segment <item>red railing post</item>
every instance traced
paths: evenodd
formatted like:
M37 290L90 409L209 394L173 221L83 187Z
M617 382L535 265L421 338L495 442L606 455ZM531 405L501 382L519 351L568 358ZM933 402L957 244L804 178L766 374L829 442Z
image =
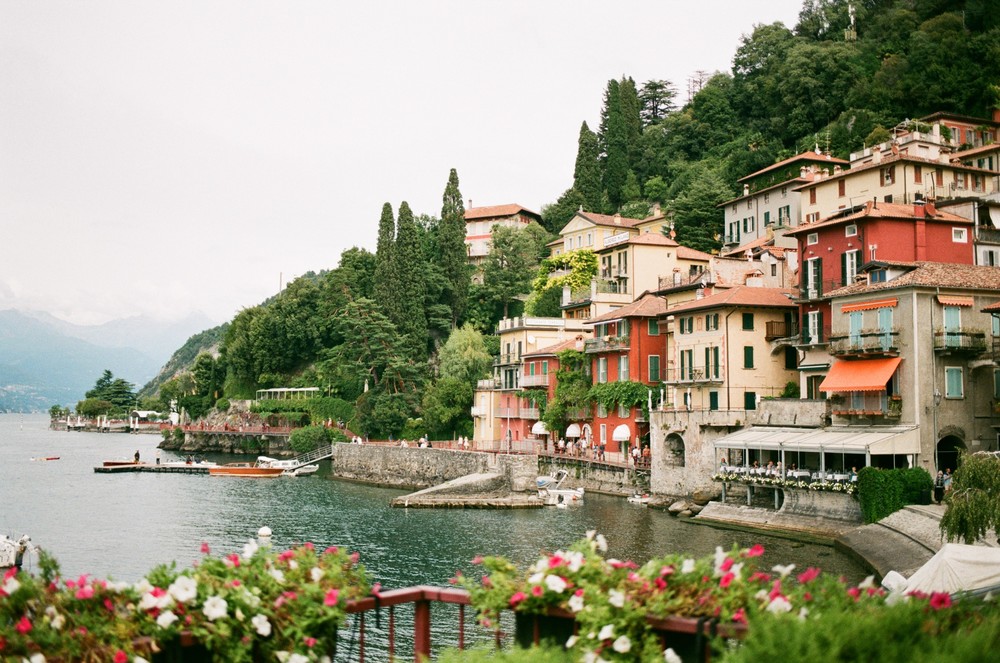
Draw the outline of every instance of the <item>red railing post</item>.
M425 596L414 602L414 659L415 663L420 663L429 659L431 651L431 605L429 600Z

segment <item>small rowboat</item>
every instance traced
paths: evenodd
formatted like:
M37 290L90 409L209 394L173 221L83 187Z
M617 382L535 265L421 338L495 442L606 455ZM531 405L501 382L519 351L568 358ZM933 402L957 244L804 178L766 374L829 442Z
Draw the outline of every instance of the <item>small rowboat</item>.
M39 457L35 458L35 457L31 458L32 461L53 461L60 460L60 456L52 456L50 457Z
M280 468L261 467L251 463L231 463L214 467L209 467L209 474L215 476L261 477L271 477L280 476L284 470Z

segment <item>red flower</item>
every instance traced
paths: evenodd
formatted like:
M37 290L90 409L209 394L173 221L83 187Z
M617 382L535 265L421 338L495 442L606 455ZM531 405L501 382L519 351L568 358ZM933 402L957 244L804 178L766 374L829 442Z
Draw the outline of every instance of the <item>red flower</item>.
M861 592L857 587L852 587L847 590L848 595L849 595L857 601L859 599Z
M734 559L727 557L720 566L720 570L723 572L728 572L734 564Z
M104 603L105 608L110 612L114 612L114 605L110 598L105 598Z
M748 558L757 557L763 555L765 550L763 546L759 544L756 544L744 552L744 556Z
M128 656L123 650L119 649L116 652L113 659L114 663L128 663Z
M333 606L337 605L339 596L339 590L335 588L328 590L325 596L324 601L324 605L329 606Z
M533 596L538 597L542 596L543 592L543 588L539 585L534 585L536 586L533 586L531 591Z
M747 622L746 614L744 608L740 607L733 615L732 620L739 623L746 624Z
M337 553L339 549L335 546L327 547L323 554L325 555L329 554L332 555Z
M769 599L773 601L777 597L782 595L781 590L781 580L775 580L772 586L772 590L769 594Z
M18 574L18 569L15 567L10 567L4 574L4 581L8 580Z
M749 582L765 582L770 580L770 575L766 573L758 571L753 573L749 578Z
M20 620L16 623L15 629L22 635L26 634L32 630L32 625L26 616L22 616Z
M295 556L295 550L289 549L284 551L278 555L278 560L284 562Z
M77 590L74 597L81 600L85 600L93 597L94 593L94 588L90 585L84 585Z
M210 548L208 543L206 542L202 542L201 547L200 549L201 553L206 555L210 554Z
M302 546L307 549L307 550L314 551L315 547L313 543L311 542L307 542Z
M664 591L667 587L667 583L661 577L657 577L654 581L654 583L659 591Z
M821 570L815 567L810 567L796 577L801 584L805 584L813 580L821 574Z
M515 608L520 602L524 601L527 597L524 593L519 591L512 595L509 601L511 608Z
M584 591L581 587L580 589L577 589L574 593L575 596L582 596L584 595Z
M553 555L548 559L548 564L549 568L554 568L559 566L564 563L565 560L559 555Z
M312 648L317 643L316 639L312 637L306 636L304 639L304 643L305 643L307 647Z
M736 575L731 572L728 572L720 578L719 585L720 587L725 588L729 587Z
M930 595L929 606L935 610L939 610L950 607L952 604L950 594L943 592L935 592Z
M491 588L492 586L492 582L489 577L488 575L483 575L481 579L481 583L484 587Z
M226 557L228 564L235 568L240 566L240 558L238 554L234 553Z

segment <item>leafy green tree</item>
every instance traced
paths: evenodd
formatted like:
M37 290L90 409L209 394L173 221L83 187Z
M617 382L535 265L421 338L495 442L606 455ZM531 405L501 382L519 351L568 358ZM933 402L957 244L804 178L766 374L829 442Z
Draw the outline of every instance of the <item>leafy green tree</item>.
M558 199L556 203L546 205L542 209L543 228L556 235L576 214L579 210L588 208L588 204L583 194L575 188L569 188ZM596 210L600 209L599 205L591 210ZM600 198L600 192L597 197Z
M950 542L959 538L968 544L972 544L986 536L988 531L1000 532L1000 457L994 454L963 454L952 480L951 489L945 496L947 510L940 523L941 529Z
M705 166L696 166L697 174L683 192L667 206L668 212L673 214L675 230L677 234L676 241L685 246L707 252L717 251L719 247L719 237L722 231L722 217L718 210L717 205L731 198L732 192L719 175L714 171Z
M439 353L439 374L441 378L451 378L473 386L480 379L488 377L492 364L492 357L488 351L482 333L469 324L452 331Z
M583 199L582 204L585 210L599 212L600 208L602 191L598 136L590 130L586 122L581 125L578 141L578 148L574 172L573 190L579 193ZM575 206L571 214L564 219L559 229L546 225L549 230L557 232L566 221L577 211Z
M124 412L138 404L134 385L121 378L115 378L110 370L105 370L102 375L95 383L95 387L85 393L85 400L105 401L111 403L113 410L117 412Z
M602 187L609 199L610 209L605 211L616 210L625 201L623 193L629 170L629 127L624 112L621 93L621 84L616 80L610 80L605 95L605 107L602 116L602 131L599 137L604 160Z
M198 395L209 396L214 401L222 397L222 384L224 377L224 368L208 353L201 353L196 357L192 372L194 377Z
M425 390L422 402L423 420L430 434L436 439L447 438L456 435L459 428L466 429L471 420L470 411L473 401L473 388L468 382L450 377L443 377Z
M578 249L550 257L542 261L538 270L538 274L532 283L534 293L537 298L547 297L546 293L550 291L558 291L560 298L564 287L568 287L573 291L589 288L592 280L598 271L598 261L595 253L588 249ZM556 271L566 272L558 276L550 275Z
M504 319L509 316L511 302L519 296L530 292L532 278L537 267L539 250L536 236L526 229L495 225L492 230L492 241L484 266L483 286L487 296L502 307Z
M573 410L590 408L591 403L588 398L592 382L590 371L590 357L583 352L575 350L564 350L558 354L559 368L556 374L556 385L553 398L546 407L541 418L549 431L563 431L571 421L570 415Z
M408 352L415 357L427 357L428 329L424 307L426 287L425 274L425 263L417 226L409 205L405 201L400 204L398 219L396 240L393 249L393 291L392 296L397 302L398 316L389 316L401 334L408 338Z
M673 84L667 80L654 79L644 82L638 96L641 103L640 116L644 126L656 124L663 120L675 107L675 101L677 93Z
M114 404L106 400L98 398L92 398L88 397L78 403L76 407L76 412L84 417L92 418L103 415L109 415L115 408Z
M441 217L438 227L438 245L439 253L434 261L442 267L447 284L446 299L451 311L451 325L456 328L463 314L467 299L470 280L469 266L465 244L466 229L464 205L459 187L459 181L456 169L451 169L443 197Z

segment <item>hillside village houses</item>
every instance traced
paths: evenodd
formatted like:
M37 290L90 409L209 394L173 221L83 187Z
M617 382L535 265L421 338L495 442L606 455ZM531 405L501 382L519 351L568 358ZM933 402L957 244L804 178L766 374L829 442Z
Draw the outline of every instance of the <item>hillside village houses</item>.
M523 228L533 221L541 224L541 215L517 204L511 204L483 207L473 207L470 199L469 206L465 211L466 233L465 242L468 260L474 269L473 281L482 282L482 265L489 252L492 233L495 226L517 228Z
M866 465L953 468L958 450L998 449L1000 421L1000 268L993 267L1000 258L1000 111L990 121L941 113L897 126L893 140L839 160L813 149L742 178L743 195L720 205L725 228L719 256L686 248L658 207L644 220L579 211L550 246L553 254L587 248L598 254L599 272L587 290L563 293L561 318L519 318L500 322L501 351L493 379L481 381L474 397L475 440L480 448L497 448L503 442L551 448L557 439L578 436L605 447L612 460L636 446L650 448L652 490L679 495L707 486L720 463L779 462L830 472ZM646 406L571 411L565 430L547 431L540 419L544 397L553 398L559 351L582 348L589 355L592 384L628 380L649 388Z

